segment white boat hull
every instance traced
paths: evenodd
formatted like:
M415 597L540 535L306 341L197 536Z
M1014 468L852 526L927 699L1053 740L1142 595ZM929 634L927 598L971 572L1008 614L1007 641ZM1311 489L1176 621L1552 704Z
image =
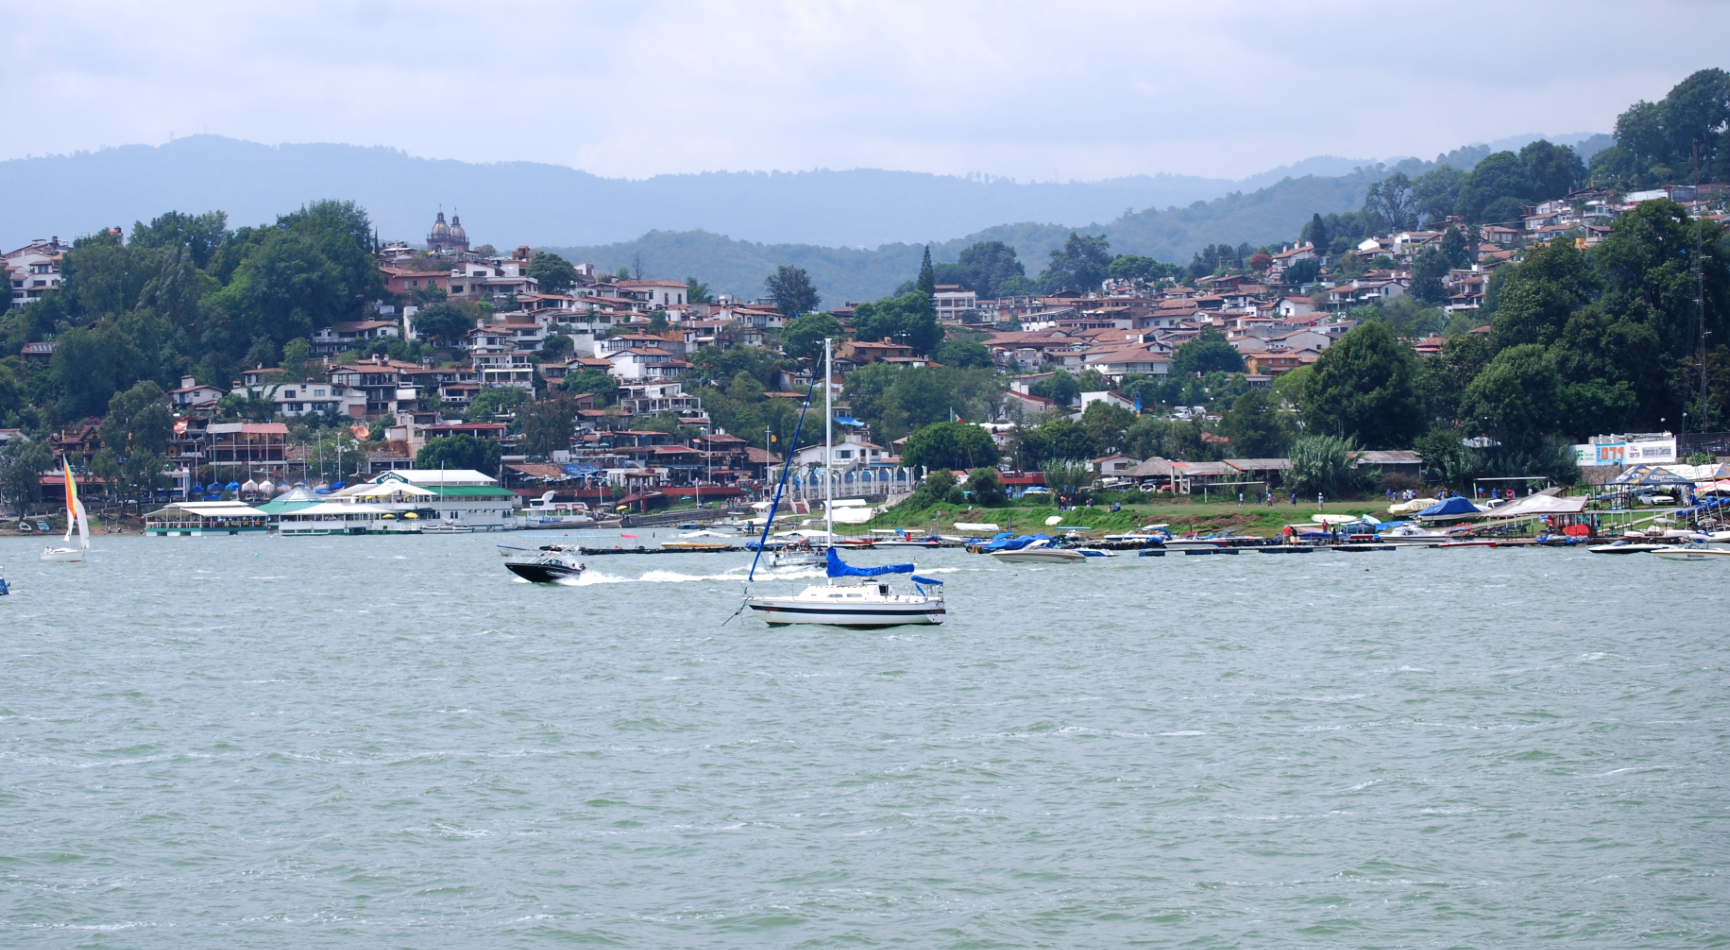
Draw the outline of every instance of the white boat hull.
M826 606L800 602L795 598L757 598L750 603L751 609L767 623L773 625L810 624L868 628L908 625L935 625L943 623L946 611L941 601L919 606L909 605L900 608Z
M1048 548L1030 548L1018 550L1009 550L992 552L991 556L1006 562L1045 562L1049 563L1085 561L1088 557L1076 550Z
M1650 552L1653 556L1669 560L1700 561L1730 558L1730 550L1713 547L1683 547L1677 546L1663 548Z
M52 548L42 552L38 558L43 561L64 562L81 562L84 558L84 553L81 549L67 548Z
M809 588L797 596L749 596L745 604L770 625L811 624L868 628L907 625L933 625L942 623L946 615L946 606L941 596L894 594L882 585L823 585Z

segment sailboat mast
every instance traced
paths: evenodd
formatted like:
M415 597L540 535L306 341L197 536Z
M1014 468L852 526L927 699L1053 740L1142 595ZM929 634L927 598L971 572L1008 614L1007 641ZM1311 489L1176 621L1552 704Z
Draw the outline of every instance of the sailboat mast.
M832 439L832 395L831 356L832 342L830 338L825 338L823 381L825 392L825 442L824 467L826 544L830 547L834 547L832 513L833 508L831 466L833 456Z

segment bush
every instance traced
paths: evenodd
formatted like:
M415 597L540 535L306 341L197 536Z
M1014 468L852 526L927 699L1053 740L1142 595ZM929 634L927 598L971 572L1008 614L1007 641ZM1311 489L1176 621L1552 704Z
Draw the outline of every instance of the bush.
M982 467L973 470L967 483L966 488L974 504L985 507L1000 507L1006 505L1008 501L1007 494L996 469Z
M1341 498L1362 490L1366 474L1352 467L1352 460L1356 449L1350 440L1333 436L1312 436L1296 440L1291 450L1290 467L1284 474L1283 483L1286 490L1301 495L1321 494L1329 498Z
M941 504L961 504L964 500L961 491L950 471L943 469L932 472L921 482L909 500L913 508L926 508Z

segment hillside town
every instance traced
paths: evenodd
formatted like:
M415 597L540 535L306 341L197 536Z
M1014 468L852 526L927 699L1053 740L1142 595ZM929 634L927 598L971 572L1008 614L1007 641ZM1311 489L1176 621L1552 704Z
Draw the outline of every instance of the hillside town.
M696 276L647 275L641 262L611 270L528 246L474 244L460 216L438 210L420 240L384 239L354 202L318 201L260 227L230 228L226 214L170 212L132 227L37 240L3 254L13 296L0 322L0 481L11 516L57 502L68 470L105 502L126 505L328 491L393 472L465 472L514 498L644 511L760 497L781 474L819 467L823 426L802 424L802 407L824 392L836 406L830 459L851 496L896 501L935 471L998 470L1012 491L1046 484L1049 466L1085 467L1088 481L1184 495L1223 484L1326 494L1470 486L1476 479L1590 481L1633 444L1648 464L1730 456L1730 437L1715 433L1730 396L1730 350L1718 342L1730 300L1724 183L1682 183L1662 161L1644 171L1632 137L1591 159L1541 140L1455 166L1409 162L1370 185L1359 210L1315 216L1283 244L1206 246L1186 265L1112 252L1106 237L1072 232L1036 276L1007 243L982 240L948 263L930 259L891 294L874 301L826 301L804 269L782 265L749 294L714 292Z

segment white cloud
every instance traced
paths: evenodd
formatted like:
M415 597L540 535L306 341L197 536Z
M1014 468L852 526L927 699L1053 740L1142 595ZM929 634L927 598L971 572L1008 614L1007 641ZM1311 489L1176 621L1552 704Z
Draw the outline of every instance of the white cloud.
M1084 179L1163 171L1237 176L1318 154L1358 156L1429 155L1468 143L1525 132L1604 131L1632 100L1658 97L1690 71L1714 64L1711 49L1679 39L1633 40L1626 5L1599 0L1524 3L1246 2L840 2L454 3L353 0L339 3L239 4L58 3L14 6L2 39L15 116L0 157L87 149L207 131L266 143L324 141L395 146L414 154L476 161L536 160L625 177L719 169L891 168ZM1663 0L1641 5L1639 19L1691 36L1717 35L1730 23L1727 5Z

